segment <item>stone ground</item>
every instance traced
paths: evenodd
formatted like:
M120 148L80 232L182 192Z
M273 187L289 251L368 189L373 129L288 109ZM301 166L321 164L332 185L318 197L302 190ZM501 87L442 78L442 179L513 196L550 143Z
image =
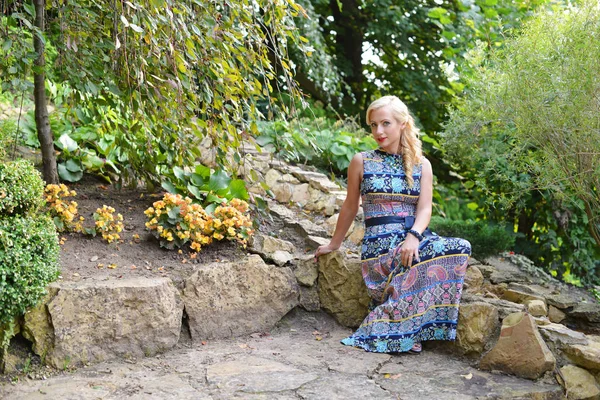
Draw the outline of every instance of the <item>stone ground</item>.
M188 336L184 333L177 349L155 357L133 360L107 362L51 376L43 380L20 378L18 382L8 383L0 386L0 399L15 399L240 399L462 399L564 399L562 389L550 377L537 382L480 371L472 365L472 361L451 355L443 350L444 346L427 343L421 355L402 354L398 355L374 354L341 345L338 341L348 335L350 330L339 325L329 315L293 310L269 333L261 333L235 339L218 340L192 344Z

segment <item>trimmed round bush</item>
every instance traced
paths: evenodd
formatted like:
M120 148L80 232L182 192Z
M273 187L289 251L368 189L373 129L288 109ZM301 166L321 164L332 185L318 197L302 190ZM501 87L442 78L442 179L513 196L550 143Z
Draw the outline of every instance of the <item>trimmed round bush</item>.
M25 216L18 216L0 217L0 325L7 322L17 315L21 315L29 308L34 306L45 293L45 286L57 279L59 272L59 266L58 262L59 252L58 238L53 221L47 215L36 215L35 217Z
M44 183L39 172L37 171L32 163L26 160L19 160L0 164L0 217L21 214L33 214L40 208L43 203L43 197Z
M473 255L479 258L483 258L501 253L510 250L514 248L516 238L515 234L500 226L485 221L459 220L454 220L437 217L432 217L430 225L431 230L442 236L463 238L471 242Z

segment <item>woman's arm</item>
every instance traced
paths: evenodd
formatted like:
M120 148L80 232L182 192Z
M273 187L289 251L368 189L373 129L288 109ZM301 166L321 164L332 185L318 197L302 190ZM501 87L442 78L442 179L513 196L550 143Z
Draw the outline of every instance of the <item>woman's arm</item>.
M419 198L416 209L415 221L411 229L421 233L426 229L430 221L432 213L433 176L431 164L427 159L423 157L422 162L421 182L420 180L421 189ZM411 266L414 257L419 263L420 259L418 253L419 240L409 232L401 249L401 255L402 265Z
M348 168L348 177L346 198L342 206L337 222L334 234L329 244L321 246L315 251L315 260L321 255L326 254L338 249L341 245L347 232L355 218L359 208L360 202L360 186L363 175L363 161L362 156L359 152L352 159Z

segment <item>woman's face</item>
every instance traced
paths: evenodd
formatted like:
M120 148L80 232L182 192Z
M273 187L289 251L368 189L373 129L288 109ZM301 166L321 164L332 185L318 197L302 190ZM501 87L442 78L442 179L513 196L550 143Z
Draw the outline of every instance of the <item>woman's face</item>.
M381 149L389 153L400 153L400 142L405 123L399 123L393 116L389 106L385 106L378 109L372 110L370 114L370 124L372 134Z

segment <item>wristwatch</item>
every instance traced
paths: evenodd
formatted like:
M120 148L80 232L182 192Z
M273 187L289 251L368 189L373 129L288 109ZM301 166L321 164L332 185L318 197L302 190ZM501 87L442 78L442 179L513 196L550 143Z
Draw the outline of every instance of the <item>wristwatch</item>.
M420 243L423 239L424 239L422 235L422 234L415 230L411 229L410 229L405 232L409 233L418 239Z

